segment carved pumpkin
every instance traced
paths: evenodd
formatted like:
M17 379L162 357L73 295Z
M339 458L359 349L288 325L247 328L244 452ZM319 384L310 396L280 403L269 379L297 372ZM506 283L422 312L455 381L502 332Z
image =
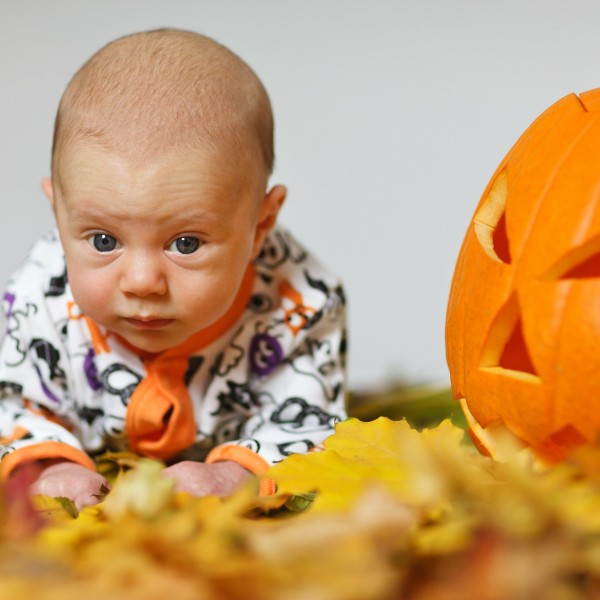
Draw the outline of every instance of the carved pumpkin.
M495 457L500 450L499 437L508 433L548 462L562 460L574 447L595 439L600 429L600 88L578 95L570 94L546 110L523 134L499 166L483 194L461 248L451 288L446 325L447 357L454 396L460 400L478 444Z

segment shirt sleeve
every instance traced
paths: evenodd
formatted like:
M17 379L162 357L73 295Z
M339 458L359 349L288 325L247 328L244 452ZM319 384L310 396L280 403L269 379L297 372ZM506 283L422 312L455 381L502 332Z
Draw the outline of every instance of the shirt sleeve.
M60 336L60 317L54 308L59 302L56 286L60 273L55 277L49 275L45 261L47 246L52 247L53 238L42 241L10 281L3 297L3 301L6 329L0 350L0 475L6 475L20 463L29 460L62 457L93 468L93 463L87 456L69 424L68 414L71 403L65 366L66 350Z
M83 450L78 440L69 430L68 426L60 422L58 418L45 408L19 397L3 398L0 404L0 477L6 477L19 465L27 461L55 458L63 458L82 465L93 470L95 469L94 463Z

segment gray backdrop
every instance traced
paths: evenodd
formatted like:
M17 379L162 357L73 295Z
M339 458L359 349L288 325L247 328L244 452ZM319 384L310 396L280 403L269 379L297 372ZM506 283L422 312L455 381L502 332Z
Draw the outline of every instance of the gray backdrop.
M393 378L444 383L448 379L444 355L445 307L456 255L473 209L493 170L520 133L543 109L567 93L600 86L600 3L582 0L215 0L0 0L0 186L1 230L0 278L3 282L36 237L51 226L51 214L38 186L41 177L48 174L52 124L58 99L68 79L88 56L112 38L134 31L162 26L191 28L214 37L244 57L260 75L271 94L277 121L277 166L273 181L289 185L289 197L281 220L346 281L350 304L350 384L356 388L383 384Z

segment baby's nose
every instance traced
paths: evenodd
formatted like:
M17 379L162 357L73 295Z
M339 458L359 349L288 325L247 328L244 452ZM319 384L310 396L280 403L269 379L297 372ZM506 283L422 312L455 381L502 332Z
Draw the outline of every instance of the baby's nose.
M133 295L142 297L152 295L164 295L167 290L167 280L163 269L161 263L160 257L155 257L147 253L135 253L125 262L123 271L120 280L120 290L125 294Z

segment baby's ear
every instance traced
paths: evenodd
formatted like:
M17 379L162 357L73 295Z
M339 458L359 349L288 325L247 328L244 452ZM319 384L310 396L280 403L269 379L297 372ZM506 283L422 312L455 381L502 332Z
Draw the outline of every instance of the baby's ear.
M255 236L253 252L253 257L257 256L266 236L275 224L279 212L285 200L287 193L287 188L282 185L276 185L266 194L259 212L255 232Z
M49 201L52 207L54 207L54 196L53 192L52 179L49 177L44 177L41 181L41 187L44 194Z

